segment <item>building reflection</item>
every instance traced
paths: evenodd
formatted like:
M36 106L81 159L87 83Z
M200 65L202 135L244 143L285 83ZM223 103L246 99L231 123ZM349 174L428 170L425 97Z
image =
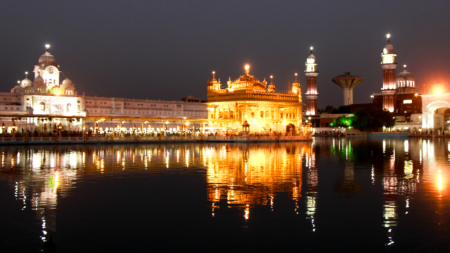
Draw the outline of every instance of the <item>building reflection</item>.
M273 212L276 193L288 193L291 199L296 202L296 212L298 208L298 201L301 196L302 178L302 159L306 156L306 163L312 163L311 159L312 153L311 143L289 143L285 144L262 144L254 145L250 144L244 145L226 144L208 148L206 152L207 182L207 200L213 203L212 216L214 216L214 208L222 199L230 206L238 207L243 209L245 219L250 219L250 208L255 205L268 205Z
M314 152L309 152L311 153L306 153L306 158L305 160L307 172L307 182L306 205L306 213L307 219L311 219L312 231L316 233L316 226L315 219L317 206L318 188L318 171L316 165L316 156ZM298 205L296 205L296 212L298 208Z
M348 196L362 195L367 188L383 196L381 202L375 199L371 201L382 207L378 217L383 217L381 224L386 234L386 245L395 245L396 234L403 218L408 215L411 208L417 206L417 194L418 190L432 192L436 200L436 221L441 225L445 217L443 213L448 173L443 166L450 161L450 142L442 140L412 139L371 140L367 139L336 138L323 140L316 138L314 145L305 143L221 144L109 145L22 147L0 147L1 159L0 180L7 181L14 191L15 200L22 202L22 210L29 209L33 210L42 227L41 239L45 242L47 237L55 226L55 222L49 220L46 211L57 209L58 201L70 195L78 181L110 174L131 173L176 173L179 168L197 169L206 175L206 196L212 207L210 212L213 217L218 215L217 208L222 205L240 210L243 219L251 219L253 207L262 206L273 211L276 202L287 196L294 205L295 214L304 214L311 223L311 231L316 232L316 221L319 191L326 198L323 188L319 188L319 167L321 159L329 161L336 159L339 163L329 162L335 166L327 172L339 175L321 176L321 184L335 183L330 190Z

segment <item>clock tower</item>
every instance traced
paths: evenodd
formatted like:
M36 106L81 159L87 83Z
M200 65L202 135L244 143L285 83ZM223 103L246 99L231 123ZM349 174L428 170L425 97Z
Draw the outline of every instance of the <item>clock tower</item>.
M38 65L35 65L34 71L35 75L35 78L39 76L41 76L44 81L46 85L48 90L52 89L52 87L61 85L60 84L60 79L59 81L60 76L59 65L56 64L56 61L54 57L49 51L50 46L48 43L46 46L46 52L42 55L40 56Z

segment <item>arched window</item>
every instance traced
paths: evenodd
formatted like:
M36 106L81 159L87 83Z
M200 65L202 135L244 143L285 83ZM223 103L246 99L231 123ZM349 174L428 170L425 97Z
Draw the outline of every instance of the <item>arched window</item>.
M40 111L43 112L45 111L45 103L43 102L42 101L39 105Z
M69 112L70 112L71 106L71 105L69 102L66 107L66 111Z

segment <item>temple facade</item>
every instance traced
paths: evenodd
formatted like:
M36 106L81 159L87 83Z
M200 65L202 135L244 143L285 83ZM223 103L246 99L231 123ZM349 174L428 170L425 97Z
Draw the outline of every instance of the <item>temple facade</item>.
M254 76L250 74L250 65L245 65L245 74L233 81L229 78L226 89L221 87L221 82L215 78L215 72L213 72L213 78L207 84L207 100L206 104L208 109L209 127L216 131L236 133L242 131L242 125L248 123L250 132L255 133L270 134L274 132L293 134L301 133L302 129L301 125L302 121L302 100L300 84L296 76L291 88L287 91L278 91L273 81L273 76L270 76L270 84L265 79L261 81Z

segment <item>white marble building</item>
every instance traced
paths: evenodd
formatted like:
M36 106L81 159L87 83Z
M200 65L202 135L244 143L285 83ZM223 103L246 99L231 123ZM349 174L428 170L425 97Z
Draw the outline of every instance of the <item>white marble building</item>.
M5 131L10 132L13 128L20 132L27 129L31 131L47 131L54 130L61 125L63 130L74 131L81 131L83 127L87 130L95 130L96 124L101 131L108 129L116 131L121 130L128 131L133 128L138 131L159 131L164 125L164 129L180 130L182 123L189 129L195 128L200 129L201 119L207 119L207 106L201 103L201 100L190 97L177 101L173 101L104 97L78 95L73 82L67 78L60 82L60 77L64 76L55 58L49 51L49 45L46 45L47 50L40 58L34 68L34 81L29 80L27 71L26 77L13 88L10 93L0 92L0 115L1 132Z

